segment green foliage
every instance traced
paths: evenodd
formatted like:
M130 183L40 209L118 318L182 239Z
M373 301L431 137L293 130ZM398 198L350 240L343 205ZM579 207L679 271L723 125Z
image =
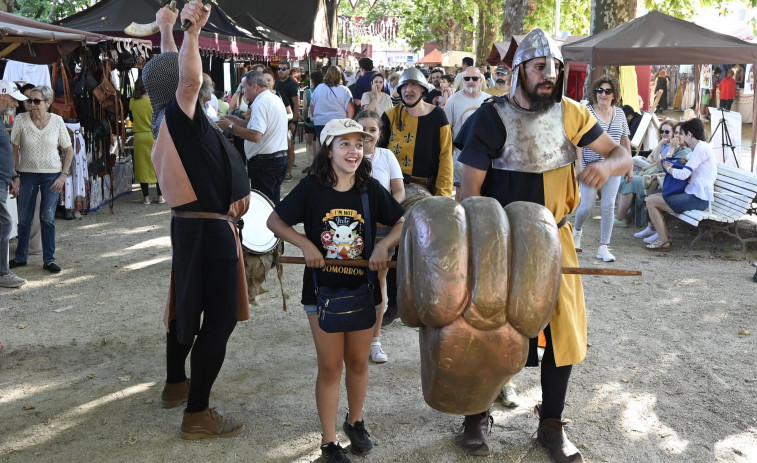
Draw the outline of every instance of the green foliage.
M567 32L571 35L588 35L590 30L590 24L591 0L562 0L560 12L560 29ZM555 0L543 0L545 1L537 2L537 9L527 17L525 21L525 29L529 30L535 27L539 27L550 33L554 32L555 23L554 19L555 13Z
M15 5L14 12L19 15L42 22L54 22L71 15L94 4L98 0L16 0ZM54 8L52 15L50 10Z
M373 10L369 9L368 2L362 0L354 11L348 0L342 0L338 10L338 14L353 17L365 17L369 24L386 17L399 17L401 21L398 35L406 40L410 48L417 50L423 47L424 43L437 41L441 42L443 38L450 34L450 25L454 22L461 23L465 31L475 31L477 19L477 2L482 2L487 0L379 0Z

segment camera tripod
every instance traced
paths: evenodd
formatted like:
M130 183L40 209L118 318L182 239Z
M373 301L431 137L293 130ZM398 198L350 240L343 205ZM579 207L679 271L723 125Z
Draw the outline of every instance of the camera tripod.
M708 142L711 142L715 135L720 129L721 141L721 147L723 150L723 162L726 163L726 147L730 148L736 164L736 168L740 168L739 161L735 152L735 147L732 142L732 141L725 118L725 112L731 112L722 108L717 108L716 110L721 112L720 120L713 131L711 136Z

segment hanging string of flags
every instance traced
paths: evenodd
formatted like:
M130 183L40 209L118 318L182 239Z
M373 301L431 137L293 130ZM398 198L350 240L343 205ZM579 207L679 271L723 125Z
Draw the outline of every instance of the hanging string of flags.
M379 37L386 41L392 42L396 39L399 27L399 22L398 18L384 18L381 20L370 24L365 22L365 18L361 17L350 17L340 15L338 18L342 37L345 42L352 42L354 37L367 37L365 36Z
M359 2L361 1L359 0L349 0L350 3L353 9L354 10ZM370 9L373 9L378 0L366 0L369 4L370 5ZM339 5L340 1L337 1L337 8Z

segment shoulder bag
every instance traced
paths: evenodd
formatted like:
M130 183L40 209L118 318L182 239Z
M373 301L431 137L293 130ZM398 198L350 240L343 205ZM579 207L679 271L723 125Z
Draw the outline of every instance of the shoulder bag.
M666 173L663 183L662 192L663 197L684 193L686 187L688 183L688 179L683 180L675 178L669 170L665 169L664 164L665 162L669 162L673 167L681 169L687 169L693 173L692 169L682 164L674 157L667 157L662 159L661 164L662 168Z
M354 289L318 286L317 269L312 269L318 312L318 320L320 328L324 331L329 333L358 331L372 328L376 321L376 314L374 298L375 284L375 273L366 268L366 274L367 282ZM368 193L361 193L365 223L366 246L364 255L370 257L373 245L368 197Z
M63 88L64 92L62 97L54 98L51 109L52 113L59 115L65 120L70 119L77 119L77 114L70 86L69 76L65 65L61 57L55 65L53 75L53 86L57 86L58 69L61 69L61 79L63 83Z

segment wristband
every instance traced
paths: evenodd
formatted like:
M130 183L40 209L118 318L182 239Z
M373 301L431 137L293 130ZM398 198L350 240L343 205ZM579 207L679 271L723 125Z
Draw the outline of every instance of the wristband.
M18 174L14 175L11 178L12 181L20 178L20 175Z
M379 247L383 249L388 252L389 250L379 242L379 243L374 244L376 245L374 246Z

